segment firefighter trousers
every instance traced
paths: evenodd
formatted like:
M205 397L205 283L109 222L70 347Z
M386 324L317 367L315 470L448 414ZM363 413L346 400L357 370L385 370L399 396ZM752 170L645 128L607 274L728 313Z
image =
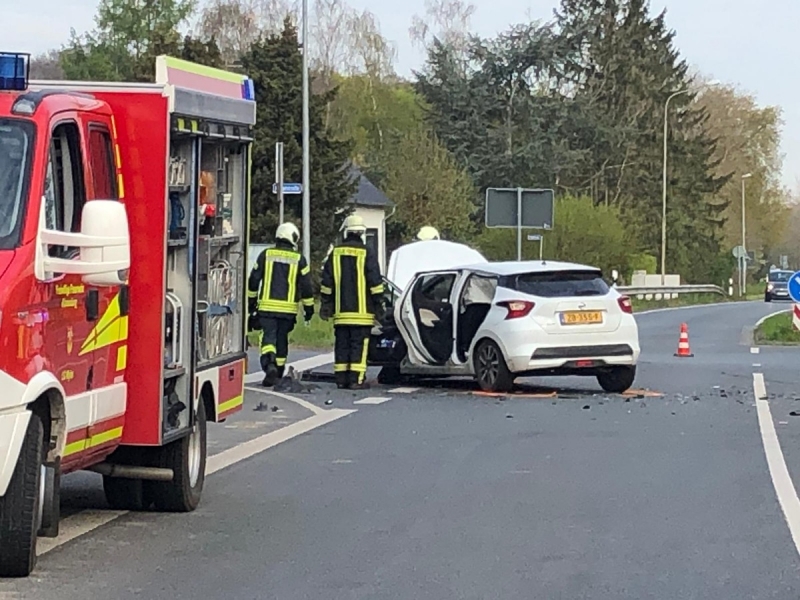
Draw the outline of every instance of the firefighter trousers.
M361 385L366 378L368 346L371 326L335 325L334 330L335 337L334 354L335 363L334 369L337 386Z
M262 328L261 353L260 360L262 369L267 375L274 369L276 377L283 377L288 355L288 338L295 325L295 318L277 317L271 315L259 314Z

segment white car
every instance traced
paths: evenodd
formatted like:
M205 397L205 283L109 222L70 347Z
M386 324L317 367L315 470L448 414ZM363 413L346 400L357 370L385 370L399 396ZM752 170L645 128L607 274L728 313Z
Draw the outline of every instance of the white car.
M597 268L578 264L549 261L475 263L475 251L463 245L431 240L407 245L394 252L388 273L406 273L425 264L424 271L405 277L400 286L387 282L388 317L372 331L368 364L382 367L378 381L391 384L412 377L473 376L484 391L509 392L517 376L594 376L607 393L621 393L633 386L640 349L638 331L630 300L608 285ZM403 262L412 267L397 268Z

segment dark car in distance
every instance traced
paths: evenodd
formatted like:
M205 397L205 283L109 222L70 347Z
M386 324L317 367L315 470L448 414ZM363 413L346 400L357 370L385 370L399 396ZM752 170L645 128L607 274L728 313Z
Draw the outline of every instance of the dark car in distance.
M788 283L793 273L792 271L782 270L774 270L769 272L767 279L764 298L766 303L775 300L790 300L788 289Z

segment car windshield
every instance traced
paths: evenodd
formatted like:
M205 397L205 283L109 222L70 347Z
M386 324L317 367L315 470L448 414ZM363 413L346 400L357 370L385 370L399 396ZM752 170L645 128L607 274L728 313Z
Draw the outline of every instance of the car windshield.
M513 290L540 297L554 297L599 296L607 294L610 288L604 280L600 271L592 270L567 270L563 271L554 271L525 273L511 278L511 286Z
M0 119L0 249L16 246L20 218L25 204L25 197L28 186L31 157L33 150L33 125L25 121L8 119Z
M792 272L788 271L774 271L769 274L769 281L779 283L784 283L788 282L791 277Z

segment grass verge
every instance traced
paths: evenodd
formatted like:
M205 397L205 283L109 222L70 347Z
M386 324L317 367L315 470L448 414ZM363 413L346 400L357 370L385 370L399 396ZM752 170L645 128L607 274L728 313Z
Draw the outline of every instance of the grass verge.
M793 328L791 311L784 313L779 313L768 318L755 330L754 338L756 343L778 345L800 345L800 333Z
M289 338L290 348L301 348L317 350L325 350L332 351L334 339L333 332L333 325L332 321L323 321L316 314L312 319L310 323L306 326L301 316L298 316L297 323ZM256 347L260 347L260 332L251 332L247 335L250 346Z

